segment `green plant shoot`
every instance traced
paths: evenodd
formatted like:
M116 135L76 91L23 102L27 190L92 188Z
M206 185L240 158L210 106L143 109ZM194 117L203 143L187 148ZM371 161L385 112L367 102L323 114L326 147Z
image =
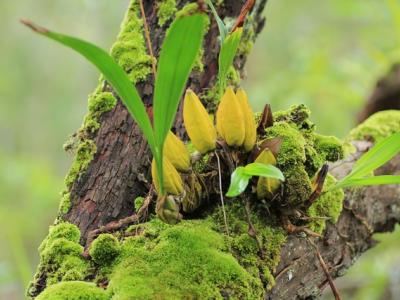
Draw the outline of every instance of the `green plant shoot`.
M130 81L127 75L108 53L95 45L80 39L50 31L27 20L22 20L23 23L38 33L62 44L74 50L82 55L98 69L118 94L132 117L137 123L148 143L152 153L156 161L161 193L163 195L163 158L162 151L166 135L171 127L175 116L178 104L201 45L206 23L206 16L198 13L176 19L171 25L163 44L159 60L154 93L154 131L145 107L136 89Z
M248 185L250 179L254 176L258 176L271 178L278 179L284 181L285 179L283 174L276 166L259 163L252 163L244 166L237 167L231 175L231 180L229 188L225 196L231 197L235 197L239 195L244 192Z

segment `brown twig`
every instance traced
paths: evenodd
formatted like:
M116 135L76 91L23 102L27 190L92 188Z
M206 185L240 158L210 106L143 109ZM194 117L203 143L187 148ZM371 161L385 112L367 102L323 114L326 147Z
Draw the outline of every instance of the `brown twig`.
M20 19L20 22L34 31L38 33L48 33L49 31L49 30L43 27L39 26L35 24L31 21L27 19Z
M156 78L156 72L155 55L154 57L152 46L150 37L150 33L144 8L143 4L143 0L139 0L140 8L143 21L144 28L146 40L150 56L151 56L152 68L154 79Z
M231 30L231 32L234 32L238 27L242 27L245 21L247 15L250 10L251 10L255 3L255 0L247 0L243 7L242 8L240 13L234 25Z
M319 251L317 246L312 240L308 238L308 242L312 245L315 250L316 255L323 270L327 278L333 294L335 298L335 300L341 300L341 298L339 292L336 287L330 274L325 262L322 257Z

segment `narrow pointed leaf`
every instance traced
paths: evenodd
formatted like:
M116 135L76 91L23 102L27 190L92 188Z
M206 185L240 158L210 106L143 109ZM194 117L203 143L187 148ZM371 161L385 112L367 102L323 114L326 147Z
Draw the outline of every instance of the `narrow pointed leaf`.
M243 29L240 27L226 37L221 46L221 51L220 49L218 64L219 62L219 75L218 73L220 88L222 91L225 87L227 74L229 69L232 65L239 45L242 34Z
M219 30L221 42L221 44L223 43L228 33L228 31L225 24L221 19L218 14L211 0L206 0L207 3L210 8L217 23Z
M367 175L374 170L378 168L387 162L400 152L400 133L395 133L375 145L356 162L352 171L348 176L350 178L362 177Z
M398 175L382 175L380 176L374 176L363 178L356 178L347 180L344 182L339 182L337 185L333 186L331 190L339 188L343 188L347 187L358 186L380 185L393 184L400 184L400 176Z
M155 149L154 137L150 121L142 101L136 89L132 84L123 70L107 52L93 44L77 38L49 31L49 30L39 27L29 22L24 21L26 25L30 26L35 32L54 40L70 48L79 53L94 65L104 76L113 87L118 94L130 113L141 129L153 152Z
M180 99L182 95L191 71L200 49L206 24L206 16L199 13L193 15L182 17L177 19L173 22L163 43L158 63L153 102L154 108L154 132L156 143L161 151L160 157L157 161L158 168L162 168L162 154L164 141L174 121Z
M283 181L285 180L284 176L280 169L272 165L270 165L259 163L252 163L245 166L245 171L244 169L245 174L249 175L250 176L257 176L273 178Z
M239 195L243 192L244 192L248 185L251 176L246 174L244 168L245 167L239 167L235 169L235 170L231 175L231 180L229 188L227 193L226 194L227 197L235 197Z
M137 123L147 140L153 154L157 161L161 159L159 148L156 143L151 123L141 99L136 89L133 85L124 71L107 52L93 44L77 38L53 32L38 26L28 21L23 20L22 22L36 32L60 43L72 49L82 55L96 67L104 76L118 94L133 118ZM162 177L162 163L161 167L158 171L159 176ZM159 182L163 182L161 177Z

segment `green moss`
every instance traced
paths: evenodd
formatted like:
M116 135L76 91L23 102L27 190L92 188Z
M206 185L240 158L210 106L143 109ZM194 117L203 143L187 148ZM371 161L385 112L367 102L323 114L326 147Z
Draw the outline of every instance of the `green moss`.
M90 247L89 253L94 262L99 265L106 265L112 263L113 261L118 255L120 251L120 246L118 241L113 235L109 234L101 234L94 240Z
M48 236L44 239L39 248L40 260L37 273L35 276L28 289L28 295L33 296L36 292L37 286L44 284L48 286L55 284L60 281L65 281L84 280L89 272L89 264L82 256L83 248L79 243L80 235L80 231L75 225L68 223L62 223L50 227ZM39 274L46 274L45 283L39 276Z
M374 142L378 142L387 137L395 133L400 131L400 110L388 110L379 112L373 115L361 124L352 130L349 135L346 139L347 141L358 140L369 140Z
M274 126L267 128L265 134L265 138L273 138L278 137L282 138L282 144L279 153L277 157L278 166L283 167L287 166L300 165L304 163L306 159L305 150L306 140L298 129L284 121L279 122L275 122Z
M70 189L72 185L79 176L82 171L86 170L93 158L96 153L97 149L95 142L88 139L81 142L78 146L74 160L70 169L65 179L65 185Z
M40 300L106 300L110 299L107 292L91 283L81 282L62 282L54 285L50 287L35 299Z
M314 146L319 155L321 155L326 161L330 161L333 162L344 158L344 156L343 143L337 138L333 136L324 136L319 134L315 134L315 139Z
M163 0L159 2L157 11L158 21L159 26L163 26L166 22L172 18L177 10L176 5L176 0Z
M336 189L332 191L327 193L323 193L310 207L307 212L310 217L315 217L316 219L312 221L309 225L310 229L318 233L323 233L326 226L326 219L318 219L319 217L326 218L332 223L336 223L342 210L344 197L344 193L342 189ZM336 182L335 178L332 175L328 174L326 178L324 186L324 190L326 190Z
M285 201L291 205L295 206L300 205L306 201L310 197L312 193L311 182L307 173L303 165L298 165L293 167L287 166L282 170L284 174L285 178L284 189L284 197Z
M65 191L63 192L62 193L62 197L60 202L59 209L60 214L64 215L64 214L68 213L69 210L71 206L70 193L66 191Z
M199 11L199 8L197 3L193 2L194 3L189 3L185 5L182 9L176 12L176 18L179 18L185 16L191 15Z
M122 248L121 262L116 267L110 278L109 288L112 296L119 299L223 299L223 295L228 295L232 299L260 299L262 292L261 284L242 268L231 254L227 252L223 237L212 229L212 223L205 221L184 221L175 226L161 225L164 229L156 238L143 243L143 239L135 237L127 239ZM148 228L154 225L157 232L160 225L158 220L147 223Z
M143 34L143 22L140 17L140 13L137 1L136 0L132 0L124 21L122 24L120 33L117 40L111 50L111 54L117 62L127 73L131 81L135 83L142 81L146 79L151 70L151 63L152 57L148 56Z
M274 283L272 274L279 263L281 247L286 240L286 236L279 224L272 215L268 218L265 217L265 208L256 206L253 207L251 213L251 220L256 232L256 239L248 234L248 226L247 217L243 202L237 199L235 201L227 202L226 207L227 222L230 234L226 239L227 245L235 257L251 276L261 279L262 286L272 287ZM225 233L224 219L222 210L218 208L213 216L214 222L221 233Z
M144 202L144 198L142 197L137 197L136 199L135 197L134 203L134 207L136 212L140 209Z

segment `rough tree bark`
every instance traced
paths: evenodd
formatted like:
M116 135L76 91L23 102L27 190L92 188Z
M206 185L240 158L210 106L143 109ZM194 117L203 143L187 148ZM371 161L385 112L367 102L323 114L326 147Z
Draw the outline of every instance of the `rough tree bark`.
M136 197L145 195L148 191L150 179L149 165L151 157L149 150L138 128L119 99L114 109L101 116L101 126L93 138L97 151L87 168L77 178L70 189L71 208L60 219L77 225L82 233L81 243L85 245L90 231L108 223L131 215L133 211L133 201ZM395 224L400 221L400 188L395 186L365 188L355 192L347 192L343 211L337 224L328 226L323 238L315 240L326 263L333 278L341 276L360 254L374 245L373 233L393 230ZM303 236L291 235L282 249L280 263L275 272L276 284L266 295L266 299L310 299L318 296L328 283L311 246ZM213 20L209 31L205 38L203 61L205 68L203 72L193 72L188 86L197 92L213 88L217 71L218 29ZM144 0L145 10L150 29L152 45L157 56L169 22L163 26L158 26L157 7L155 1ZM355 159L372 144L365 141L356 142L357 153L345 161L340 162L331 167L336 177L341 177L349 171ZM264 19L262 15L266 0L258 0L249 21L256 34L250 38L254 39L264 26ZM219 15L223 17L237 17L245 1L226 0L218 8ZM151 111L153 79L150 74L146 80L137 84L138 89L147 107ZM400 172L399 165L400 157L397 157L379 171L387 174ZM236 58L235 65L238 70L243 70L246 54ZM178 114L175 128L180 132L182 117ZM176 5L178 9L190 1L177 0Z

